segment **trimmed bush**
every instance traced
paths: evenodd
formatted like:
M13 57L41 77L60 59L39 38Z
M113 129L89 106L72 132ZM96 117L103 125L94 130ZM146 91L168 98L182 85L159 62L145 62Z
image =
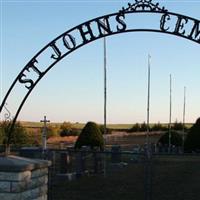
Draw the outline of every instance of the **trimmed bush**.
M79 149L83 146L89 146L92 150L95 147L100 147L100 149L103 149L103 137L99 127L96 123L92 122L88 122L82 130L82 131L79 136L75 144L75 148L78 149Z
M200 149L200 119L199 117L196 121L196 122L190 129L185 141L185 145L184 146L186 151L199 151Z
M180 134L179 134L175 131L171 131L171 144L175 146L181 146L182 144L182 138ZM169 131L168 131L162 136L161 137L158 142L159 143L161 143L163 145L168 145L169 143Z

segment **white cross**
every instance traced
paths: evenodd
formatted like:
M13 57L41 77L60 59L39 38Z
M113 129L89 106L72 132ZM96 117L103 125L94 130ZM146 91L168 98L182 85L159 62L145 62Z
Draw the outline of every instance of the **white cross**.
M47 122L50 122L50 120L48 120L47 121L46 116L44 116L44 120L41 120L39 121L44 123L44 124L42 136L42 146L43 150L46 150L46 138L47 126Z

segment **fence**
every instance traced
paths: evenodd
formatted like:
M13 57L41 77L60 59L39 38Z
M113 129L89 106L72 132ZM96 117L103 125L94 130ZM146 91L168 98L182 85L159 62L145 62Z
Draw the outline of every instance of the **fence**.
M151 159L147 159L144 153L122 152L117 148L106 152L83 150L79 151L69 150L52 150L48 155L53 164L49 172L49 200L87 200L108 200L112 199L119 200L128 200L132 199L139 200L158 200L162 199L171 200L178 199L182 200L186 199L195 200L199 200L200 192L200 159L199 155L167 154L153 154Z
M163 148L158 151L154 151L150 159L147 159L145 152L137 151L136 147L131 151L121 151L119 146L114 146L108 151L103 152L96 150L83 149L80 151L76 151L72 148L56 150L52 149L44 152L39 148L32 147L14 150L15 154L27 157L52 160L52 165L49 170L48 197L49 200L103 200L108 200L112 199L119 200L128 200L132 199L137 200L180 200L199 200L200 192L200 154L183 154L179 149L175 149L169 154Z

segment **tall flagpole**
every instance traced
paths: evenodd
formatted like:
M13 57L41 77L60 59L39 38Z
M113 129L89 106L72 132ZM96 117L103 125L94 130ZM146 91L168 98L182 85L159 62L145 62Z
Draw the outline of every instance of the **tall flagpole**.
M149 149L150 151L149 146L149 130L150 128L149 123L150 113L149 115L150 107L150 60L151 56L149 54L148 57L148 87L147 102L147 133L146 137L147 149L147 153L148 157L150 154Z
M106 130L107 124L107 65L106 50L106 37L103 38L104 52L104 150L105 152L106 142L106 136L107 128ZM106 177L106 154L104 151L104 177ZM105 19L104 22L105 24ZM105 35L105 30L104 33Z
M106 142L105 140L106 136L106 132L107 118L107 65L106 50L106 37L103 38L104 52L104 147ZM104 31L104 36L105 34L105 29ZM105 24L105 20L104 18L104 22Z
M183 111L183 128L182 133L183 131L182 136L182 143L183 153L184 151L184 147L185 133L185 114L186 100L186 87L184 87L184 96Z
M147 145L146 154L145 171L145 200L151 200L152 198L152 170L151 157L150 140L149 136L150 128L149 124L150 112L150 60L151 56L149 54L148 57L148 85L147 102L147 128L146 141Z
M106 51L106 39L104 36L104 137L106 133L107 115L107 66ZM105 144L105 141L104 142Z
M170 154L171 150L171 122L172 108L172 77L170 73L170 104L169 119L169 138L168 151Z

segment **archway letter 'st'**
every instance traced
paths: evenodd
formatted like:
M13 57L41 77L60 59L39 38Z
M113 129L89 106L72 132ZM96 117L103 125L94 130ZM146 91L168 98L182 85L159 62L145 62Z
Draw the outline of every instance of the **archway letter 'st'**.
M25 86L28 90L32 89L36 82L37 81L27 77L31 77L31 73L35 73L39 80L43 76L51 65L57 62L65 56L76 49L92 41L105 36L114 34L126 31L127 26L125 20L125 14L120 13L115 16L114 20L115 25L111 24L115 27L111 28L110 15L103 17L99 18L89 21L78 26L63 34L56 39L49 43L41 53L33 58L27 65L24 69L23 72L19 74L18 81ZM42 57L41 54L45 54L50 51L51 55L49 56L49 60L51 60L50 65L43 71L40 70L40 62L39 57Z
M143 31L165 33L181 37L200 44L200 21L190 17L175 13L169 12L164 7L160 8L158 3L153 5L152 0L147 1L145 0L138 0L133 4L129 3L127 9L123 8L119 12L99 17L96 18L83 23L65 32L53 40L38 52L21 71L12 84L6 94L0 107L0 115L11 92L17 83L21 87L26 90L25 94L22 98L20 105L16 109L11 130L27 98L35 86L48 71L58 62L63 58L77 49L91 42L103 37L126 32L134 32ZM131 17L135 17L135 15L147 15L147 20L142 20L142 24L135 24L134 20L130 20ZM152 24L152 28L148 21L149 16L154 14L155 19Z

